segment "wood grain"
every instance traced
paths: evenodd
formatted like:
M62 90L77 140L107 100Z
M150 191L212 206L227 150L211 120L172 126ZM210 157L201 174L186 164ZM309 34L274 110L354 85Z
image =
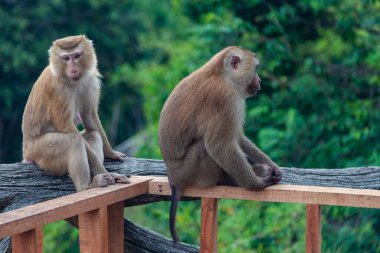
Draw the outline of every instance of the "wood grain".
M0 164L0 213L8 212L23 207L75 193L75 189L70 178L67 176L59 177L50 175L41 170L33 164L19 163L14 164ZM367 189L380 190L380 167L376 166L369 166L367 167L343 168L336 169L294 168L281 167L283 178L280 184L289 185L298 185L331 187L355 189ZM172 240L135 224L127 220L124 220L124 226L127 236L124 237L124 245L126 250L141 252L199 252L199 247L192 245L188 245L181 243L174 244ZM105 166L108 171L120 173L126 175L166 176L166 169L162 160L158 160L135 158L126 158L123 162L113 161L106 161ZM130 206L143 204L170 199L167 195L154 195L144 194L128 200L124 202L124 206ZM378 197L373 198L364 194L360 198L359 202L368 197L361 206L378 208ZM0 252L8 252L10 248L11 242L10 237L6 237L0 240ZM319 197L314 196L311 204L324 202L320 194ZM336 200L330 205L335 203L342 204L347 203L351 200L346 199L341 201ZM355 196L351 196L352 204L356 201ZM373 200L375 204L367 204ZM189 198L183 197L189 201ZM307 194L303 196L307 198Z
M108 223L108 252L113 253L125 252L124 251L124 202L122 201L108 206L107 209L108 217L107 215Z
M41 227L39 228L38 228L23 232L24 233L17 234L12 237L12 252L15 253L42 253L43 251L43 228Z
M23 208L0 214L0 238L1 238L7 235L11 235L27 231L34 228L59 220L74 216L78 214L93 210L131 198L148 192L148 184L149 178L137 178L131 177L131 184L118 184L102 188L96 188L44 202L35 205L29 206Z
M79 225L79 233L80 253L107 253L109 244L108 237L108 220L107 207L103 207L98 209L83 213L78 215Z
M320 253L321 251L321 245L322 241L321 236L321 206L319 205L310 204L306 205L306 248L305 252L308 253Z
M284 185L279 184L263 189L265 190L258 191L248 190L240 187L218 186L207 188L192 187L186 188L183 192L183 196L234 199L252 200L274 202L300 203L325 205L348 206L374 208L380 208L380 191L376 190L356 189L329 187L310 186ZM170 187L167 178L155 177L149 184L149 194L171 195Z
M200 253L217 253L217 240L218 218L218 199L210 198L201 198L201 222L200 245Z

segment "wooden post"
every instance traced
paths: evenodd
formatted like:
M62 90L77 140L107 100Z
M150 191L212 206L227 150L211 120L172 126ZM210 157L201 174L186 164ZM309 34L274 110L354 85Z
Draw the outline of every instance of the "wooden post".
M79 215L79 226L80 248L80 252L89 253L115 253L124 252L124 202L121 201L106 207L80 214Z
M214 198L201 198L201 227L200 250L201 253L217 253L217 237L218 215L218 199Z
M104 253L108 252L108 222L107 207L102 207L102 208L80 214L78 215L79 223L79 231L80 253Z
M26 253L24 252L33 253L42 253L43 251L43 229L41 226L40 228L36 228L22 233L16 234L12 236L12 252L15 253Z
M307 204L306 207L306 253L320 253L321 251L321 209L320 205L314 204Z
M115 253L124 252L124 201L122 201L109 206L108 207L107 209L108 213L108 247L110 253Z

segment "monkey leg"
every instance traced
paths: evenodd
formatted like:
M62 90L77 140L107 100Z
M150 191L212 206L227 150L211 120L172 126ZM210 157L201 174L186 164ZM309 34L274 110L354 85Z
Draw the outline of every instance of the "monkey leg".
M95 131L91 131L83 130L81 133L86 142L86 150L88 161L90 167L90 171L93 178L99 174L103 174L107 173L107 172L103 165L104 160L103 147L103 143L100 135L99 132Z
M97 131L93 131L83 130L81 133L81 134L86 141L94 152L100 163L103 164L104 161L103 144L100 133Z
M174 180L173 184L177 186L182 187L188 185L193 185L203 187L215 186L219 182L223 180L224 174L222 170L210 156L206 150L203 141L198 141L190 146L186 155L182 162L175 165L175 169L173 169L171 175Z
M81 191L90 185L91 179L89 166L86 151L84 139L78 134L48 133L41 136L32 142L29 143L27 150L26 156L33 161L44 170L60 177L68 172L78 192Z
M93 181L89 188L95 187L104 186L105 180L108 184L123 183L129 183L130 181L126 176L116 173L108 173L105 169L103 165L104 160L103 143L100 133L98 131L94 131L82 130L81 134L88 144L87 147L87 153L88 159L90 166L90 170L93 177Z

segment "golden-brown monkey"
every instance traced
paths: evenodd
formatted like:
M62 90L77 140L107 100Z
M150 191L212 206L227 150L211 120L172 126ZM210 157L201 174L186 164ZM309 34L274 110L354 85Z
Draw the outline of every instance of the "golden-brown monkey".
M175 229L175 220L177 205L183 188L190 185L206 187L221 184L230 184L257 190L281 181L281 172L276 164L247 138L242 131L245 118L245 99L256 94L260 89L260 79L256 72L256 67L260 62L252 52L232 45L217 54L203 66L182 80L171 93L162 110L160 118L159 135L159 142L162 155L167 168L168 177L172 190L172 203L170 211L170 230L174 241L179 241Z
M112 150L98 117L98 108L100 89L100 75L97 68L97 58L91 41L82 35L63 38L54 41L49 51L49 65L45 68L33 87L28 99L24 112L22 125L23 139L23 155L24 161L33 162L46 171L59 176L69 173L78 192L93 187L103 187L116 182L129 183L128 177L115 173L108 173L103 166L104 157L121 160L124 154ZM84 129L80 134L76 126L80 122Z

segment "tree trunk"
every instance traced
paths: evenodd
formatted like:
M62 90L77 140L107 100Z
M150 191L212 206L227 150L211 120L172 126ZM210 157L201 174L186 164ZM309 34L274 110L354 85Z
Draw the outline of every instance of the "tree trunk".
M51 199L74 193L75 189L69 177L58 177L49 175L38 169L35 165L22 163L14 164L0 164L0 213L5 212ZM281 168L283 175L282 184L321 186L339 187L367 189L380 189L380 167L362 167L360 168L336 169L311 169ZM198 252L199 248L195 246L184 244L175 244L169 239L154 232L136 225L126 219L124 223L125 229L125 249L129 252ZM165 164L159 160L127 158L124 162L115 162L107 161L105 164L106 169L111 172L116 172L127 175L139 175L166 176ZM125 207L165 200L169 200L168 196L143 195L125 201ZM7 252L10 248L10 237L0 240L0 252Z

